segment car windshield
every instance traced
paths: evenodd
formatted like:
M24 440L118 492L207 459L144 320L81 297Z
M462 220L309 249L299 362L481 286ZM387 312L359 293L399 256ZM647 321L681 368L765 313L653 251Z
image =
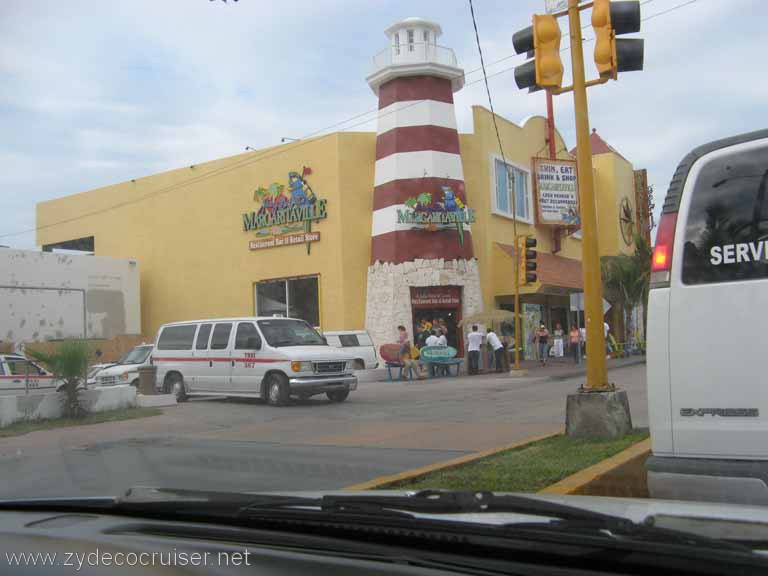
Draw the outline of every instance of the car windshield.
M152 346L136 346L120 359L118 363L122 365L135 364L141 364L145 362L152 350Z
M762 522L768 560L768 76L758 65L768 45L768 0L138 0L130 1L0 0L0 498L121 496L136 486L227 492L430 491L517 493L621 515L649 528L662 509L679 529L709 528L713 538L734 536L715 522ZM571 533L577 529L566 520L554 528Z
M285 320L276 319L274 320L262 320L258 321L258 325L268 344L273 347L302 346L310 346L325 345L325 342L317 331L304 321L300 320L285 319Z

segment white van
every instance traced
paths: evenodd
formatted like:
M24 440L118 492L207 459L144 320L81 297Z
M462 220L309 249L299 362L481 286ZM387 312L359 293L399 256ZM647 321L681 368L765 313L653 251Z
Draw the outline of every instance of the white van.
M153 348L153 344L141 344L133 348L119 360L117 364L108 365L97 372L94 376L94 381L97 386L111 386L121 384L129 384L136 387L138 386L139 378L138 369L143 366L149 366L151 355Z
M330 346L343 349L345 353L352 354L355 358L354 370L375 369L379 366L378 357L373 341L367 331L363 330L352 330L350 331L338 331L324 332L323 335Z
M285 405L291 396L305 398L324 393L333 402L343 402L351 390L357 389L357 379L352 373L354 357L328 345L312 326L300 319L268 317L244 317L181 322L163 325L159 331L151 361L158 367L157 384L166 393L174 393L180 402L190 395L216 395L263 398L271 405Z
M652 454L646 463L650 496L768 505L768 375L768 213L768 129L709 143L692 151L681 161L667 191L653 254L647 326L647 378Z

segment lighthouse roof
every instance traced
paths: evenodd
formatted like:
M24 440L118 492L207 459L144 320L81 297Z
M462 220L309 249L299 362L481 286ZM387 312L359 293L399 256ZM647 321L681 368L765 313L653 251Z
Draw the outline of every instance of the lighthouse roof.
M433 30L436 38L442 35L442 28L438 23L418 17L408 17L393 24L385 30L385 34L389 38L397 31L404 28L418 26L430 28Z

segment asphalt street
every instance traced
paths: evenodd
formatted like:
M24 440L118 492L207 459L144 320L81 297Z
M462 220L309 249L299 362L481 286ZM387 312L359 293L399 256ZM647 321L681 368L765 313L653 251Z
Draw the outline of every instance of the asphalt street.
M563 379L521 378L489 375L408 382L363 382L344 404L329 403L323 396L279 409L247 400L201 399L166 408L162 416L37 432L0 440L0 497L117 495L136 485L217 490L313 490L334 489L562 429L567 395L583 383L583 376ZM648 426L644 364L611 370L609 379L628 391L634 426Z

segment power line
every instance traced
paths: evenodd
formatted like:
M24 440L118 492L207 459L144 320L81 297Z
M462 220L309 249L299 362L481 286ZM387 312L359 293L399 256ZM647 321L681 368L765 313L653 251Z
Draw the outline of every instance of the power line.
M0 239L28 234L101 214L146 200L153 197L160 196L218 175L229 172L248 165L277 156L308 144L315 140L307 140L329 129L337 127L380 110L376 109L355 116L303 136L297 144L281 146L276 150L245 158L232 164L211 170L200 175L147 193L141 196L70 218L40 226L19 231L0 234ZM493 110L487 83L488 79L492 78L513 70L515 66L505 68L488 75L486 71L481 50L481 67L471 71L465 75L479 71L483 71L483 77L465 84L465 88L480 82L485 82L493 117L494 125L496 125L496 116ZM409 104L384 114L380 114L375 118L366 119L346 127L345 130L367 124L377 118L381 118L425 102L427 100L416 100ZM642 20L648 20L692 4L699 0L688 0L688 1L647 17ZM490 66L511 58L524 56L524 53L506 56L489 64ZM585 40L585 42L594 41L593 37ZM655 0L646 0L644 4L650 3ZM503 158L503 150L500 143L500 149ZM476 32L476 38L479 47L479 40ZM561 52L566 51L570 47L566 47ZM498 125L496 128L498 138ZM473 22L474 13L472 9Z

